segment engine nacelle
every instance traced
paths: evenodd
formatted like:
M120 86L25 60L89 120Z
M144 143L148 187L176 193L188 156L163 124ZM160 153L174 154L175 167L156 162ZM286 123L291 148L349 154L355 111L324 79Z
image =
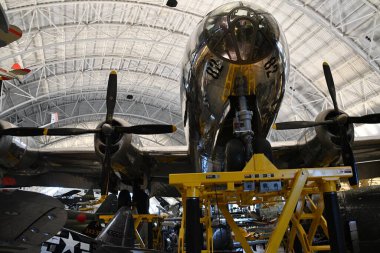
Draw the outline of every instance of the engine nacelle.
M339 130L338 126L335 124L333 125L323 126L319 126L315 127L315 133L311 132L306 133L300 141L299 144L300 148L299 151L301 152L304 162L304 166L323 166L331 164L336 162L339 160L341 152ZM330 109L322 112L316 117L316 121L318 122L334 118L337 114L334 110ZM348 139L351 144L353 143L354 139L354 129L353 124L349 124L347 131Z
M114 133L111 137L111 153L112 157L115 157L119 155L120 150L126 150L126 147L130 146L132 139L132 135L128 134L124 134ZM105 135L101 133L97 133L94 137L94 145L96 154L102 158L103 160L105 153L106 139ZM113 119L112 123L110 124L113 126L127 126L127 122L121 119ZM101 128L105 123L105 121L102 121L97 127L97 128Z
M12 169L16 172L22 173L23 169L29 167L31 163L37 159L37 152L28 152L28 148L37 147L33 139L29 137L17 137L5 135L0 137L0 167L6 169ZM0 120L0 129L6 129L16 127L16 126L8 122Z
M111 152L112 166L115 173L120 179L128 180L129 177L136 177L140 176L141 172L138 165L140 157L136 148L132 144L133 134L120 134L116 133L111 136ZM94 145L96 154L103 160L105 155L106 140L104 134L95 134L94 141ZM111 124L113 126L127 126L127 122L122 119L116 119L114 118ZM96 128L101 128L105 122L101 122Z

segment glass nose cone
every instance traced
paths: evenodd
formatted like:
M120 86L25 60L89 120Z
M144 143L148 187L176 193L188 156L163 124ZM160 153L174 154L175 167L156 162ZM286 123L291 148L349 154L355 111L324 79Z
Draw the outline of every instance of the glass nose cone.
M249 64L257 62L269 56L276 48L276 44L280 37L279 28L276 21L269 13L258 10L254 10L246 6L238 6L228 11L215 16L211 15L205 22L205 28L207 37L207 44L210 50L219 57L233 63L240 64Z

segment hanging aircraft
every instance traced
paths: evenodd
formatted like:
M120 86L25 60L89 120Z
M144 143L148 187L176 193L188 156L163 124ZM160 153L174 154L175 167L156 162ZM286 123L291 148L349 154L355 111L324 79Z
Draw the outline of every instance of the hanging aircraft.
M31 70L26 68L21 68L21 67L18 63L14 63L11 68L13 70L8 71L4 69L0 68L0 80L7 80L18 79L20 75L21 76L27 75Z
M356 167L351 146L353 142L353 123L380 123L379 114L367 115L359 117L347 117L336 105L334 85L330 78L331 73L328 67L324 69L335 110L322 111L318 116L315 125L315 136L297 145L272 148L266 137L277 116L284 94L289 72L289 53L284 35L273 16L250 3L235 2L226 4L212 11L200 22L190 38L183 65L181 84L181 99L184 122L188 145L183 147L138 148L132 143L137 134L149 134L170 133L176 130L173 125L151 125L127 126L127 122L113 117L117 90L117 74L113 70L109 77L106 100L107 108L106 119L95 129L17 127L5 121L0 121L0 165L7 175L15 179L15 186L29 186L33 185L93 188L100 182L102 195L117 189L120 184L133 185L135 199L142 199L140 209L142 213L147 212L146 204L147 196L142 190L146 188L150 190L152 195L170 196L177 192L165 184L169 173L222 171L241 170L254 153L263 153L279 167L299 167L326 166L336 163L343 152L343 164L352 166L355 173L351 182L354 186L358 180ZM94 151L67 150L55 151L41 150L33 147L31 138L18 138L27 136L76 135L94 133ZM377 154L376 145L380 142L372 143L365 142L353 147L355 152L360 152L360 148L366 148L367 153ZM287 128L283 125L276 124L277 128Z
M22 32L20 28L16 26L12 25L9 25L8 19L2 6L0 6L0 47L3 47L17 40L22 37Z

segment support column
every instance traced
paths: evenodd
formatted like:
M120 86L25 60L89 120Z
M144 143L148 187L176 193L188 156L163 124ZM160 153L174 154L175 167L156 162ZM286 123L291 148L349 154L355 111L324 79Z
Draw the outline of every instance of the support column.
M149 221L148 224L148 249L153 249L153 221Z
M192 187L188 193L186 201L186 229L185 233L186 243L186 252L197 253L201 253L203 244L203 234L200 219L200 211L201 213L200 206L199 193L197 189Z
M287 199L284 207L281 213L279 218L275 229L272 233L266 248L265 253L275 253L277 252L286 231L288 229L289 223L294 212L294 210L300 197L305 184L308 177L308 172L305 170L299 170L296 175L292 184L290 193Z
M343 225L341 219L336 189L336 181L328 181L324 183L323 188L324 193L323 193L325 209L325 213L327 222L328 230L331 252L338 253L345 253L346 251L345 238L344 234Z

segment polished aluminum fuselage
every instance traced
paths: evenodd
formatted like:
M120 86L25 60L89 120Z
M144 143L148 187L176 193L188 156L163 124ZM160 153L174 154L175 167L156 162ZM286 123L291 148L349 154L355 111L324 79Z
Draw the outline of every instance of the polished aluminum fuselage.
M191 37L187 47L186 58L183 64L183 72L181 84L181 92L182 110L190 153L194 160L197 171L216 171L223 170L223 157L225 140L233 136L231 125L236 109L233 101L235 97L243 95L247 98L251 110L256 103L259 112L255 112L252 121L252 127L255 133L266 136L277 115L284 94L284 90L289 70L289 61L286 41L274 18L269 14L246 3L237 2L225 5L208 14L198 25ZM238 75L244 76L247 80L247 85L242 94L237 91L235 80Z

